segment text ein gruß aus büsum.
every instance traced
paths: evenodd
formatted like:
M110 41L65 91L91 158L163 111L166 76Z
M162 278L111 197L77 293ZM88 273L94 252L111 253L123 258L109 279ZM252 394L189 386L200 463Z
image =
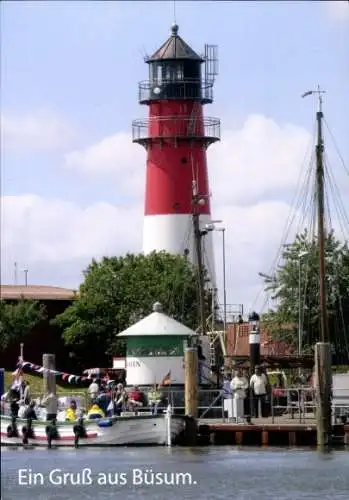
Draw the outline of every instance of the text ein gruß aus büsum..
M85 468L79 471L74 472L70 472L65 469L53 469L47 473L36 472L31 469L18 469L18 484L21 486L38 486L43 485L61 486L65 485L80 486L88 486L92 485L103 486L124 486L128 485L139 486L157 486L162 485L181 486L196 485L198 481L195 481L190 473L186 472L162 472L154 471L150 468L146 469L133 468L129 473L121 472L95 472L90 468Z

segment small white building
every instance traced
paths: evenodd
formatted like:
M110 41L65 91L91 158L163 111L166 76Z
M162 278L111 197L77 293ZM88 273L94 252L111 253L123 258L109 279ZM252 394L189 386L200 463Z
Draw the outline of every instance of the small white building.
M126 358L126 371L127 385L146 385L161 384L168 375L167 385L184 385L184 350L190 338L197 335L194 331L163 313L161 303L155 303L151 314L122 332L117 337L127 337ZM203 363L202 373L203 377L202 383L209 383L210 369L205 363L209 364L209 342L207 337L200 337L202 352L206 359Z

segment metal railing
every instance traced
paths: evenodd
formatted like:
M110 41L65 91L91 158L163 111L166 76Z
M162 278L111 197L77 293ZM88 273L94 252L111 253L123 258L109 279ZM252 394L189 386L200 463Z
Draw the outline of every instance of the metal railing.
M296 421L300 423L315 423L316 411L316 401L314 389L305 387L293 387L280 391L280 395L276 395L273 391L264 403L264 416L260 412L258 418L254 416L254 407L255 401L250 397L248 403L249 410L243 418L250 417L253 422L285 424ZM224 401L232 396L219 389L200 389L198 395L198 416L199 420L210 419L225 421L227 415L224 408ZM333 423L340 422L349 422L349 389L334 391L332 402L332 409ZM165 411L168 404L172 406L173 412L185 415L185 391L165 387L162 392L162 400L158 407L159 411ZM72 399L76 399L79 407L86 409L90 406L91 401L87 391L74 391L67 393L57 393L58 398L67 398L67 404ZM138 409L138 413L152 412L155 408L149 403ZM32 399L41 399L43 394L32 394ZM1 401L1 412L6 414L4 402ZM123 411L130 411L126 406ZM150 389L144 391L146 395Z
M162 80L161 82L147 81L141 81L138 85L138 96L140 104L147 104L152 100L156 100L160 99L167 100L199 100L202 104L213 103L213 83L211 82L192 79L187 79L183 81L170 79L168 80Z
M296 387L284 390L284 396L275 396L273 392L271 393L270 404L271 415L272 423L275 423L276 417L279 420L291 418L293 421L296 417L299 423L305 423L316 419L316 409L317 405L315 389L306 387ZM349 418L349 388L346 390L337 390L333 391L332 400L332 415L334 420L343 416Z
M200 139L207 143L211 143L220 140L220 119L212 117L178 117L168 116L166 117L154 117L150 119L140 119L132 121L132 138L134 142L141 142L148 141L152 139Z

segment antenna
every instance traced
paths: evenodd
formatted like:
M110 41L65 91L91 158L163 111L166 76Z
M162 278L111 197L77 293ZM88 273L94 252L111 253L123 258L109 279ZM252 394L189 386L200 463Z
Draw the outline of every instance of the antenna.
M18 283L18 267L17 262L14 262L14 284L17 285Z
M321 89L319 85L317 86L317 90L311 90L304 93L301 97L304 98L311 95L315 95L314 94L318 96L318 111L321 112L322 112L322 107L323 99L322 95L326 93L326 91L322 90Z
M218 45L213 45L205 44L204 60L205 62L205 80L207 83L214 84L215 78L218 74Z
M173 16L174 24L178 24L176 22L176 0L173 0Z

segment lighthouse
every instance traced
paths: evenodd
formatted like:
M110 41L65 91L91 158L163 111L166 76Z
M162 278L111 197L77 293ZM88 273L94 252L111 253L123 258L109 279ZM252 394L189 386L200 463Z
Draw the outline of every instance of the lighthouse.
M214 80L217 73L217 46L205 45L204 55L199 55L178 35L178 26L173 24L169 38L152 56L144 58L149 67L149 79L139 83L139 103L149 107L148 119L134 120L132 124L133 142L143 145L147 153L143 240L143 253L148 254L154 251L165 251L169 253L186 255L195 264L194 239L194 231L192 217L194 211L193 200L199 200L194 209L199 214L200 229L204 235L202 239L203 261L211 283L215 284L215 275L213 255L212 232L205 233L205 227L211 220L210 195L206 153L208 146L220 140L220 122L218 118L204 117L203 106L213 102L213 90Z

